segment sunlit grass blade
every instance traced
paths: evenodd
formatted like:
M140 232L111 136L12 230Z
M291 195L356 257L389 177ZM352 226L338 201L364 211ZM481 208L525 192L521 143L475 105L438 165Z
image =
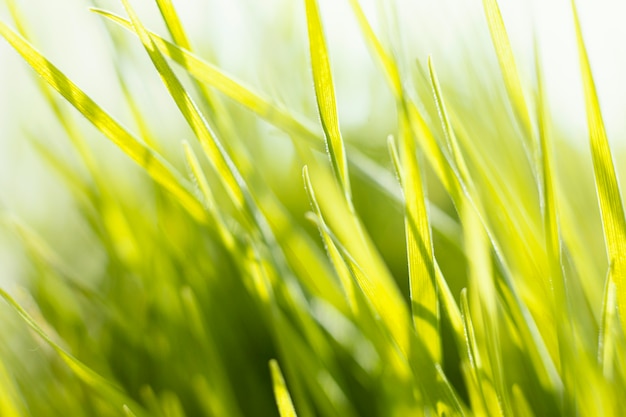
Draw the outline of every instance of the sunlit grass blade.
M581 72L583 81L589 137L597 192L602 219L602 223L609 262L611 266L609 279L615 282L617 301L623 331L626 333L626 221L624 217L624 209L616 172L601 112L595 84L582 33L580 22L574 0L572 0L571 5L573 10Z
M179 17L171 0L156 0L159 9L169 31L174 41L174 43L187 50L191 50L191 46L188 38Z
M491 37L496 53L508 95L515 113L518 118L524 133L527 140L528 151L534 156L536 150L532 134L533 131L521 81L510 42L502 16L498 5L497 0L483 0L483 6Z
M417 333L423 340L433 360L437 363L441 363L441 336L439 332L439 312L437 283L434 264L433 247L421 170L418 164L417 148L406 116L403 112L400 118L400 130L402 151L401 155L402 183L405 200L405 229L409 270L409 284L413 322Z
M404 95L401 78L397 67L392 58L388 55L383 46L377 37L367 19L360 5L358 0L349 0L350 4L365 39L368 45L375 55L378 56L385 75L386 76L396 100L400 101Z
M453 162L455 168L458 172L462 183L469 184L471 183L468 169L458 143L454 130L452 126L444 100L440 85L434 69L432 59L429 55L428 62L428 66L431 84L438 112L442 125L447 147Z
M598 346L598 361L606 378L613 379L615 347L617 342L614 327L616 316L616 293L615 284L611 281L609 272L605 286L605 291L602 308L602 319L599 333Z
M187 184L177 172L160 156L140 142L108 114L49 61L40 54L27 42L0 21L0 33L42 78L47 82L67 100L98 129L144 169L158 183L173 194L190 213L200 221L205 221L205 213L202 206L189 189Z
M123 410L126 417L136 417L136 416L129 407L125 404L123 406Z
M318 6L317 0L305 0L310 53L312 70L318 109L326 141L327 149L336 178L347 200L351 205L351 190L345 146L340 132L334 86L333 82L328 53Z
M546 99L544 89L544 83L536 45L535 48L535 56L537 83L537 116L539 133L540 157L539 175L543 212L543 220L545 239L545 245L548 259L553 300L553 314L556 320L555 324L559 347L559 366L566 392L574 392L575 376L571 367L568 362L574 358L573 342L574 338L571 325L568 317L572 317L563 272L563 263L561 253L561 243L559 234L558 211L558 202L556 196L556 171L554 166L553 145L551 141ZM565 400L565 411L572 414L576 408L573 396L568 396Z

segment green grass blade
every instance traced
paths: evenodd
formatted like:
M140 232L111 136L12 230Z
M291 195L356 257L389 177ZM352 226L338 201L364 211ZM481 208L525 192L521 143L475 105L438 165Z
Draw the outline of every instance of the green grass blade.
M360 5L358 0L349 0L351 6L360 28L368 45L373 52L378 57L384 73L391 87L393 93L397 100L401 100L404 95L402 88L401 78L397 67L392 58L388 55L383 46L375 34L373 29L369 23Z
M272 358L269 363L273 383L273 387L277 405L281 417L297 417L297 415L283 376L277 361Z
M317 0L305 0L311 62L317 104L327 146L327 149L336 178L347 200L351 205L351 191L345 147L340 133L334 87L327 48L318 6Z
M438 296L437 282L435 272L432 240L421 172L417 159L417 147L410 129L406 115L402 114L400 121L400 133L402 141L402 151L403 187L405 199L405 230L407 249L412 317L417 334L422 338L432 358L436 363L440 363L442 358Z
M614 359L616 342L616 334L614 327L616 312L616 291L614 283L610 279L610 272L607 277L602 308L602 319L599 332L598 355L598 363L600 364L604 376L609 379L613 378Z
M98 105L49 61L38 52L24 39L0 21L0 33L38 74L67 100L99 130L144 169L152 178L175 196L178 201L197 219L203 222L207 219L202 205L195 197L182 177L159 155L144 145L131 134Z
M520 122L527 138L532 139L532 127L520 77L517 68L514 55L502 16L498 5L497 0L483 0L483 5L484 11L502 74L507 92L514 111ZM535 147L532 142L526 145L532 145L529 149L534 152Z
M589 137L597 192L609 262L611 266L609 279L615 282L617 301L623 331L626 333L626 221L624 217L624 210L615 168L605 129L595 85L589 61L575 4L572 0L572 7L576 32L581 72L583 81Z
M191 45L175 8L171 0L156 0L158 7L175 44L176 44L185 49L191 50Z

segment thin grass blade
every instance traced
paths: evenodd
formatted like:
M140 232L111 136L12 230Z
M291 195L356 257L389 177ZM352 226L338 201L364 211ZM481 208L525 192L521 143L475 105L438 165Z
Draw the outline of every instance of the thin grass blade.
M305 0L307 22L312 70L319 114L322 125L327 146L327 149L336 178L347 200L351 205L351 191L346 154L343 140L340 133L334 87L327 48L318 6L317 0Z
M597 192L601 214L608 259L611 266L609 280L615 283L617 302L623 331L626 333L626 220L624 216L624 209L616 172L601 112L595 84L582 33L580 22L574 0L571 1L576 32L581 74L583 81L589 137Z
M509 98L513 107L513 109L521 124L527 138L532 139L532 127L520 77L518 71L514 55L497 0L483 0L483 6L491 37L496 53ZM535 146L531 141L529 150L535 152Z
M273 385L274 392L279 412L281 417L297 417L296 411L281 371L277 361L273 359L269 362Z

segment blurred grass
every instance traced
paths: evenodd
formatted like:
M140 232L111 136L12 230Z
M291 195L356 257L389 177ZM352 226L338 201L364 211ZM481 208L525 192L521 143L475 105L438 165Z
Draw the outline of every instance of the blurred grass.
M535 75L528 80L520 70L497 1L484 0L485 27L494 42L477 47L476 59L460 50L457 64L466 67L463 77L451 78L450 63L425 55L416 63L404 58L400 29L394 36L373 25L357 0L350 1L353 22L377 67L362 88L376 95L385 84L388 97L372 97L372 118L388 129L389 137L369 125L343 128L340 82L333 64L333 41L316 0L308 0L284 15L285 25L304 28L293 65L294 79L309 82L286 92L279 74L245 84L219 65L210 52L197 49L172 1L159 0L151 7L161 26L151 33L131 0L113 10L91 9L110 40L111 72L106 79L119 94L121 108L103 106L34 47L37 43L19 1L6 1L11 19L0 20L0 33L38 75L36 86L54 122L53 136L31 125L24 127L25 137L71 203L63 215L72 227L38 225L2 206L1 228L20 242L27 260L18 286L2 291L0 350L0 414L4 416L269 416L544 415L619 416L621 394L626 394L623 267L624 216L614 158L610 150L580 23L574 18L583 84L589 125L590 151L581 151L562 132L551 110L540 53L535 53ZM172 102L165 115L156 112L141 88L156 88ZM98 148L106 138L141 169ZM382 28L395 27L387 4L377 16ZM177 121L164 131L163 115ZM69 146L54 145L68 138Z

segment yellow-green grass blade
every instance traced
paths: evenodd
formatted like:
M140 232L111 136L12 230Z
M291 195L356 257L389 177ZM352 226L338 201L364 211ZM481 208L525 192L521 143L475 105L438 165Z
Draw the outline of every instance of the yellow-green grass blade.
M185 49L191 50L191 45L175 8L171 0L156 0L158 7L175 44L176 44Z
M565 400L565 413L573 413L576 408L574 396L576 374L570 363L575 360L584 361L585 357L576 358L573 348L574 337L570 317L574 316L571 311L566 288L565 280L562 270L561 242L559 237L558 208L558 202L556 196L556 172L554 164L553 149L550 133L549 119L544 88L543 75L541 69L539 55L535 46L535 59L537 82L537 117L539 134L540 156L540 186L542 198L544 232L545 236L545 244L549 266L550 276L550 286L552 290L553 302L553 315L558 339L559 359L557 363L563 380L566 393L570 393Z
M351 6L364 37L368 45L375 55L379 57L379 60L383 68L383 71L390 85L395 98L398 100L404 95L402 85L401 78L396 65L392 58L388 55L383 46L375 34L374 30L369 23L360 5L358 0L349 0Z
M209 160L225 185L226 190L236 206L249 216L247 197L242 189L246 188L242 179L229 157L195 104L172 70L146 30L127 0L122 0L125 8L130 17L136 33L150 57L162 80L183 116L200 142Z
M430 78L436 105L443 129L444 135L449 152L455 167L459 173L460 179L463 183L468 184L471 182L468 169L461 151L448 114L439 82L434 69L432 59L429 55L428 60L428 66Z
M531 406L519 385L513 384L512 391L513 403L515 411L515 415L521 417L534 417L535 415L532 410Z
M623 205L614 164L605 129L595 85L578 15L574 1L572 0L572 7L576 32L581 72L583 81L589 137L597 192L601 214L608 259L611 266L610 273L610 279L615 283L616 289L617 302L623 331L626 333L626 223Z
M421 170L418 164L417 147L406 116L403 112L400 117L401 152L403 176L402 174L405 203L405 230L407 250L412 318L418 336L423 339L431 357L436 363L440 363L442 358L441 337L439 330L440 324L437 282L435 274L433 251L433 246L427 209L425 202L425 193Z
M3 23L0 21L0 33L39 75L57 91L99 130L144 169L158 183L174 195L179 202L197 219L203 223L206 219L206 215L201 204L194 196L186 182L163 158L139 141L98 105L49 61L33 48L29 43Z
M317 0L305 0L309 45L313 77L318 110L333 171L342 190L347 200L351 206L351 190L346 153L339 126L336 101L334 87L327 48L318 6Z
M124 415L127 417L136 417L136 416L129 407L125 404L123 406Z
M118 388L66 351L47 335L35 320L6 292L0 288L0 295L25 322L37 334L57 353L74 373L79 378L88 386L105 399L118 404L120 410L124 404L132 404L137 410L139 407Z
M532 133L533 131L521 81L510 42L497 0L483 0L483 7L493 43L501 70L507 92L516 116L520 122L524 133L529 142L527 144L534 157L535 146L532 140Z
M615 355L616 355L615 349L617 344L617 335L614 327L617 314L616 307L616 290L615 285L610 278L611 274L609 273L606 280L602 310L602 319L599 332L598 357L598 362L602 370L603 375L608 379L613 379Z

